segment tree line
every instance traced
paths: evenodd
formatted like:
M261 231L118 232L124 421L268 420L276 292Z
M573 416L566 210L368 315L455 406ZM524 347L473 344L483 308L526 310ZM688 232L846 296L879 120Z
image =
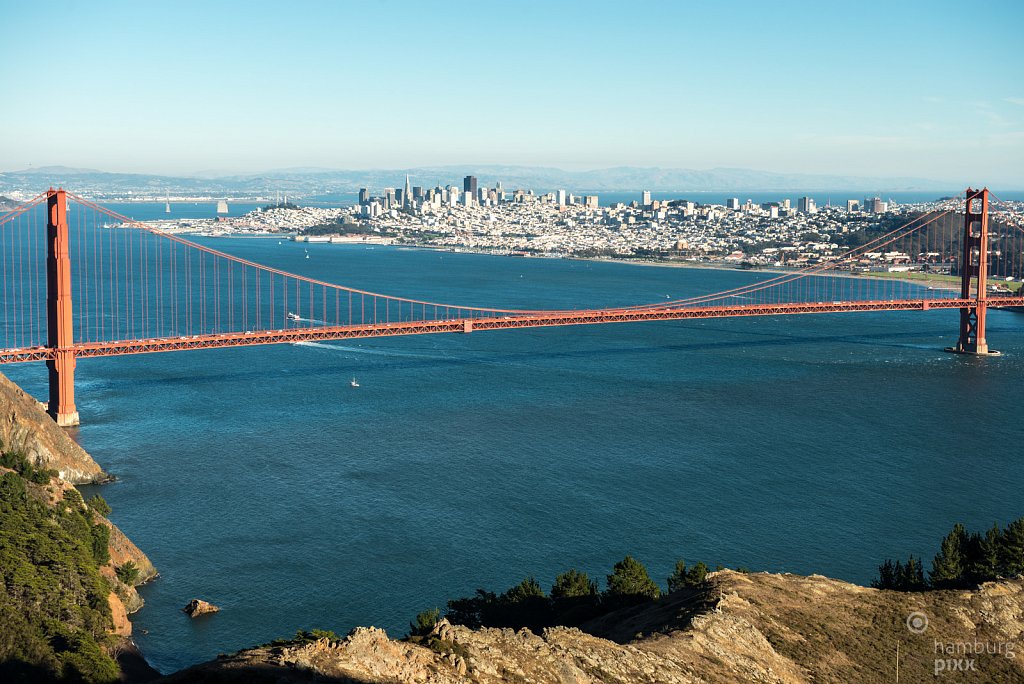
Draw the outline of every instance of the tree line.
M923 591L929 589L962 589L975 587L984 582L1006 577L1024 576L1024 518L1020 518L1001 529L997 524L983 532L969 532L963 524L957 523L942 541L939 549L933 560L931 569L926 576L922 560L911 555L906 562L888 559L880 565L877 579L872 582L872 587L904 591Z
M551 626L578 626L591 619L617 609L657 601L663 594L661 587L651 578L645 565L628 555L615 565L605 579L605 590L599 590L598 583L585 572L573 568L557 575L548 593L532 575L500 594L479 588L474 595L447 601L445 616L450 622L473 628L484 627L528 628L535 631ZM705 563L699 562L690 567L680 559L667 579L668 593L704 586L709 570ZM421 637L429 633L442 615L439 607L419 613L410 625L410 637Z

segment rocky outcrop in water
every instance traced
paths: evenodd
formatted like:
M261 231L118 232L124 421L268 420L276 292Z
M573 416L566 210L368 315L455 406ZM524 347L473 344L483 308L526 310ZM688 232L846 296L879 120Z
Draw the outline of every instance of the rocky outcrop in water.
M199 616L219 612L220 608L206 601L198 599L193 599L181 610L194 619Z
M62 479L73 484L95 483L109 479L97 463L50 418L35 400L5 376L0 373L0 449L22 452L34 466L56 470Z
M655 602L612 613L576 629L555 627L536 634L524 629L470 629L442 621L421 644L392 640L379 628L357 628L341 640L322 639L247 650L170 676L168 682L328 681L453 683L548 682L555 684L666 682L682 684L752 682L803 684L814 682L893 682L899 645L900 682L934 681L936 668L969 668L977 674L971 681L997 682L1024 681L1024 579L987 583L974 591L889 592L861 587L828 578L725 571L712 574L704 588L675 592ZM917 622L907 622L912 613L926 616L927 626L920 632Z

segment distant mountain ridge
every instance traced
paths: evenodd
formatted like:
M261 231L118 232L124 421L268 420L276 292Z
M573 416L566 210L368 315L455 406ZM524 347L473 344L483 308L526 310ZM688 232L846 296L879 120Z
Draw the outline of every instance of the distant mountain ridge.
M862 176L785 173L738 168L693 169L649 167L615 167L591 170L571 171L550 167L466 164L392 169L351 170L310 167L275 169L257 174L210 176L177 176L106 172L97 170L55 166L0 172L0 191L22 190L29 191L52 185L62 185L82 191L108 193L245 195L280 191L298 195L354 192L365 186L376 193L385 187L401 187L407 174L415 185L429 187L452 184L460 186L464 175L475 175L482 186L493 187L499 180L507 190L520 188L544 191L561 188L575 192L634 191L645 189L658 192L797 191L847 190L872 192L947 190L957 186L956 182L910 177L866 177Z

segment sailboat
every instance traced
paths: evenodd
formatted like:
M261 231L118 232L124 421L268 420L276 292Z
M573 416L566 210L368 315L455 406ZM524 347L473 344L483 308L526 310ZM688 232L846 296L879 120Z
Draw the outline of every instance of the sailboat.
M360 387L359 383L355 377L353 377L350 382L350 386L354 388L356 388Z
M171 208L169 200L169 195L166 196L165 207L165 213L170 214L171 212Z
M309 256L308 250L305 250L305 258L307 259L311 258Z

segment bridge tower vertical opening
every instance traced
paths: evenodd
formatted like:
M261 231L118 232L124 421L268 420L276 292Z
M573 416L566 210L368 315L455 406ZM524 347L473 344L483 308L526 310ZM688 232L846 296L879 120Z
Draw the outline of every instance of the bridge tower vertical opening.
M975 190L967 188L964 218L964 232L960 259L961 299L972 300L972 305L960 308L959 338L956 346L946 350L957 353L979 355L996 355L1000 353L989 349L986 337L988 253L988 218L989 192L987 188Z
M47 313L48 347L53 350L54 356L46 362L49 376L49 395L48 412L62 428L78 425L80 421L74 400L74 373L76 362L73 346L72 285L66 193L63 189L55 190L51 188L47 194Z

